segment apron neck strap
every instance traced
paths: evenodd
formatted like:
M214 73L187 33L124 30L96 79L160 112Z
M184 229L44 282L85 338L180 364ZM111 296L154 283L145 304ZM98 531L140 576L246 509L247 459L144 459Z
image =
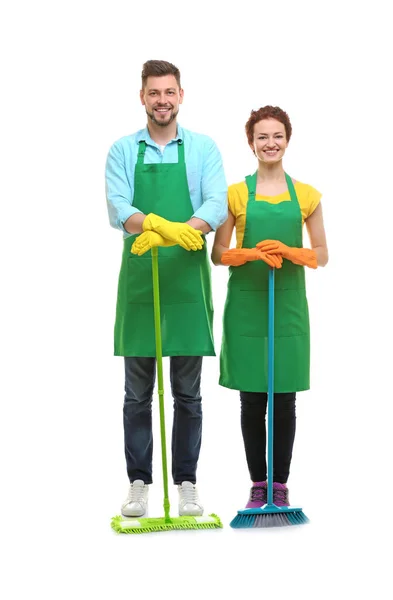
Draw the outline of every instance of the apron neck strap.
M143 140L142 139L139 143L138 147L137 164L143 164L144 162L144 157L146 149L146 142Z
M255 200L256 189L257 179L257 172L256 172L252 175L250 175L246 176L246 182L248 190L248 194L249 200Z
M178 163L183 164L185 163L185 159L184 146L183 140L179 139L178 141L177 139L178 145Z
M139 143L137 158L137 164L143 164L144 162L144 158L146 150L146 143L143 139ZM178 141L177 139L178 147L178 163L183 164L185 163L185 159L184 146L183 140L179 139Z
M255 200L257 180L257 171L252 175L248 175L245 180L247 185L248 191L248 196L251 201ZM285 172L285 177L287 185L291 200L297 202L297 197L291 177Z
M290 195L291 201L297 202L297 197L296 192L291 178L286 172L285 175L286 181L288 188L288 190Z

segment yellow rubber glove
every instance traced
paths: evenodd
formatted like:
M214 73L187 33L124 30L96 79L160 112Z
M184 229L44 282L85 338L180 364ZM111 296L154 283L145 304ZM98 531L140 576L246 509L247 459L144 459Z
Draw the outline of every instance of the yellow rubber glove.
M261 251L266 252L270 255L280 255L284 258L291 261L294 264L303 266L307 266L311 268L316 269L318 265L317 262L317 256L315 251L310 249L290 247L277 240L264 240L260 242L255 246L261 250Z
M227 266L241 266L248 262L258 260L262 260L272 267L281 268L282 264L282 257L279 255L269 255L255 248L239 248L241 249L233 248L235 249L230 249L224 252L221 257L221 263Z
M157 233L152 231L146 231L138 236L138 237L134 242L131 249L131 253L141 256L148 251L153 247L159 246L163 247L167 247L176 245L174 241L168 240Z
M202 232L193 228L186 223L174 222L169 221L151 212L144 220L142 225L143 231L153 231L159 234L163 237L174 242L174 244L178 244L186 250L200 250L204 243L204 241L201 236Z

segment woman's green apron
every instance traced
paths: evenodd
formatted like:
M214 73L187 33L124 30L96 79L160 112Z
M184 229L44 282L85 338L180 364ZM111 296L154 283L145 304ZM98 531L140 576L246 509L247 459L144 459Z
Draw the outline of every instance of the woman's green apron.
M220 361L220 385L241 391L258 392L267 392L268 367L267 363L268 345L268 275L269 267L264 261L253 261L239 267L231 267L223 323L223 338ZM282 268L276 270L275 283L275 377L274 388L276 393L293 392L309 389L310 341L308 306L306 295L304 267L296 265L284 259ZM254 248L258 242L267 239L278 240L289 246L302 248L302 214L292 181L287 174L286 179L291 200L275 204L255 199L257 176L247 176L248 198L243 248Z
M186 251L178 245L166 248L159 247L159 268L163 356L214 356L213 333L213 308L211 290L210 267L205 243L201 251ZM115 355L126 356L152 357L156 355L155 348L151 250L140 257L129 252L137 235L125 238L118 288L115 330ZM153 213L172 221L185 222L191 218L194 211L190 200L184 156L184 143L178 140L178 163L143 164L147 144L143 141L139 144L138 159L135 168L135 187L133 206L145 214Z

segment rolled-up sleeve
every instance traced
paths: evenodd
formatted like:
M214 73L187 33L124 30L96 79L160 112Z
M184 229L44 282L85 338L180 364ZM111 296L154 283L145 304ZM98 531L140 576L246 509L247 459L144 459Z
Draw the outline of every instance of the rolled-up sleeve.
M203 205L196 210L193 216L201 219L207 222L214 231L226 221L228 213L227 204L227 185L220 152L214 141L207 137L204 146L204 158L202 168L202 179L201 186Z
M123 225L128 218L137 212L142 212L132 206L133 194L126 172L124 152L120 144L115 143L110 149L107 159L105 172L106 186L106 195L109 218L111 226L124 232L127 233Z

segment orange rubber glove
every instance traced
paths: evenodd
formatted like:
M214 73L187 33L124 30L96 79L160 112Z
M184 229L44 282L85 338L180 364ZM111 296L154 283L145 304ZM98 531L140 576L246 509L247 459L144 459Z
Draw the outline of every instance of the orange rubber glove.
M264 240L260 242L255 246L262 251L267 253L270 255L280 255L284 258L291 261L294 264L303 266L307 266L311 268L316 269L318 265L317 262L317 256L315 251L310 249L290 247L277 240Z
M261 260L267 263L270 267L281 268L282 264L282 257L279 255L270 255L255 248L250 249L246 248L236 249L229 249L222 254L221 263L228 266L241 266L250 261Z

